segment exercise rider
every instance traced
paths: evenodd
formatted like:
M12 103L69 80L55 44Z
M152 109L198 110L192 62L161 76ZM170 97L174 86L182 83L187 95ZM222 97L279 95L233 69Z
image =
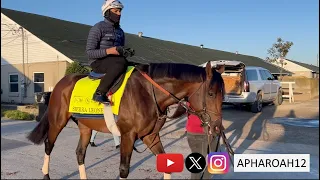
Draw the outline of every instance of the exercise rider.
M106 74L102 78L100 83L94 95L93 96L93 100L102 103L106 104L104 114L108 129L113 133L111 134L121 136L116 125L111 109L110 105L110 101L107 96L107 94L114 82L120 75L126 71L127 66L127 62L126 57L133 54L131 49L124 48L125 40L125 36L124 32L120 27L120 22L121 12L124 7L120 1L116 0L106 0L102 6L102 13L104 17L104 21L101 21L96 24L90 29L87 41L86 50L89 60L90 66L94 72L99 73Z

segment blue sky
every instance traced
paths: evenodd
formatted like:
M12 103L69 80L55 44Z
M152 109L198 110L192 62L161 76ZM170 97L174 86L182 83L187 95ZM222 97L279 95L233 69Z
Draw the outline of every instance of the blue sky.
M194 0L121 0L125 7L121 21L121 25L125 32L137 34L141 30L145 36L188 44L197 46L204 43L204 47L233 52L237 51L242 54L257 56L264 59L267 55L267 49L271 47L277 37L282 37L284 40L293 41L294 45L286 58L310 64L316 64L316 57L319 52L319 0L201 0L203 1ZM28 12L91 25L94 24L102 19L101 10L102 0L1 0L1 7Z

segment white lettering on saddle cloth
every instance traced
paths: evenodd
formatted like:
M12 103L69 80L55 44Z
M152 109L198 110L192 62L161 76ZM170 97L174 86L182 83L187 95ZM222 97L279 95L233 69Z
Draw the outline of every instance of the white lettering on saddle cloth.
M80 107L72 107L72 111L75 112L83 112L93 114L102 114L103 112L103 108L96 108Z
M72 111L75 112L89 113L92 114L103 114L103 108L97 108L81 107L72 107Z

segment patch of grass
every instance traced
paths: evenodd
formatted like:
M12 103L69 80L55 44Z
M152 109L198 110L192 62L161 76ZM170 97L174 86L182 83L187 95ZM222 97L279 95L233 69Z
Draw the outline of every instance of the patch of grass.
M6 117L11 119L20 120L34 120L34 115L26 112L24 112L17 110L7 110L5 111L1 110L1 113Z

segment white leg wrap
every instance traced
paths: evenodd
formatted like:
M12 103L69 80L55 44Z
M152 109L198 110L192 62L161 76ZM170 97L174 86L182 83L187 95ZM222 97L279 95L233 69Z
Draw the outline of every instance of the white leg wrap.
M123 178L119 177L119 179L125 179L127 178Z
M120 137L118 136L113 135L115 146L120 145Z
M171 174L164 173L164 179L171 179Z
M104 118L106 122L106 124L109 130L112 134L116 136L120 136L120 133L115 121L114 116L112 112L111 106L104 105Z
M42 171L44 175L49 174L49 168L50 156L46 154L45 153L43 167L42 166Z
M79 166L79 171L80 179L87 179L85 168L84 164L80 165Z

